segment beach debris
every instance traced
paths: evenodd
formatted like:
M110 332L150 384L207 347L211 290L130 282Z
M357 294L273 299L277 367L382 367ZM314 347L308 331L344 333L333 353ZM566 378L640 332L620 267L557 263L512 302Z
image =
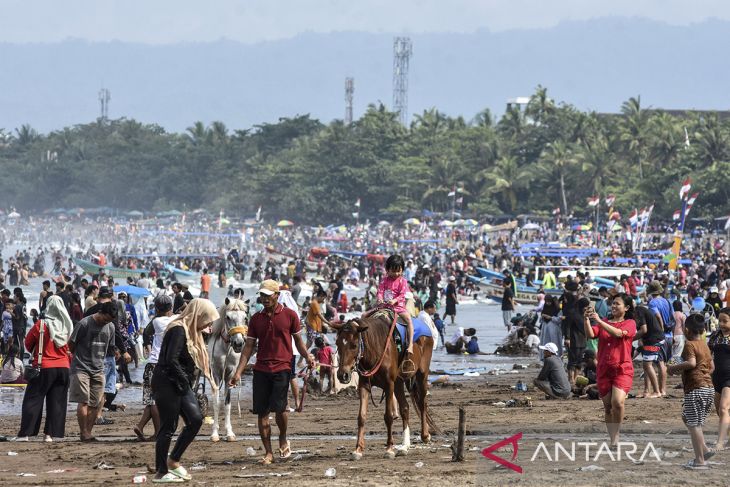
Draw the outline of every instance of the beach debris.
M523 370L528 369L528 365L526 364L520 364L516 363L514 364L513 365L513 369L516 370Z
M249 427L253 427L256 425L252 423L247 423L246 426Z
M37 475L33 473L28 473L23 472L16 474L16 476L21 477L36 477Z
M246 452L247 456L255 456L256 454L256 450L252 447L248 446L250 447L247 447Z
M415 463L415 467L418 468L422 468L424 466L424 462L418 461L420 462Z
M681 455L681 452L677 451L665 451L667 452L663 452L663 458L668 458L666 459L675 458Z
M487 372L488 375L493 375L497 376L505 373L504 369L496 368Z
M106 462L102 460L93 467L94 469L103 470L108 470L115 469L115 466L111 464L107 464Z
M335 478L336 476L336 469L332 467L330 467L324 472L324 476L327 478Z
M506 407L532 407L532 402L530 397L524 397L526 398L516 399L511 399L506 402Z
M588 466L584 466L577 469L578 471L587 472L599 471L603 471L606 469L597 465L586 465Z
M233 477L240 478L253 478L276 477L282 477L291 475L291 472L270 472L266 473L242 474L237 474Z
M500 401L492 403L493 406L498 407L505 407L506 405L507 404L503 401Z
M449 379L448 375L441 375L432 380L432 384L444 384L448 382L450 380Z
M147 482L147 476L145 475L137 475L133 477L132 482L132 483L136 484L145 483Z
M520 380L516 383L516 384L514 388L516 391L521 392L526 392L528 391L528 387L526 383L524 381Z
M298 461L303 459L303 455L301 454L296 454L295 456L291 458L291 461Z
M8 456L17 456L18 454L17 452L9 451L7 453Z
M196 462L190 467L191 471L203 471L207 469L207 465L203 462Z
M647 420L643 420L642 422L645 424L651 424L654 422Z
M479 372L474 371L464 372L464 377L477 377L481 375Z

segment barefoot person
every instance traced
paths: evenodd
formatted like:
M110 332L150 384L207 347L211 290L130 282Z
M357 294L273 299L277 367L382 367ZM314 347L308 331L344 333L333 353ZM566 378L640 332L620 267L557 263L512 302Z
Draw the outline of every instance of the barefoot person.
M571 386L561 358L557 355L558 351L558 346L554 343L548 343L543 346L539 346L539 349L543 351L544 357L544 361L543 366L538 376L533 382L535 386L546 394L550 399L566 399L570 397L571 391Z
M584 323L587 338L598 338L598 352L597 383L600 397L604 404L605 420L610 439L610 444L614 446L618 445L620 428L623 419L625 399L633 384L632 342L636 332L636 326L633 316L633 299L628 295L623 293L614 297L611 303L611 318L604 320L600 318L593 307L586 308Z
M77 417L80 429L80 440L83 442L96 440L91 433L96 420L98 411L104 399L105 376L104 371L106 353L108 348L113 347L115 335L114 325L112 321L116 315L116 309L113 303L105 302L100 305L95 313L83 319L77 323L68 342L69 348L73 355L70 374L69 401L78 403L77 412Z
M257 343L258 347L253 379L253 411L258 417L258 428L265 451L265 455L259 462L263 464L271 464L274 459L271 443L271 427L269 421L269 414L274 411L279 433L279 459L287 459L291 454L290 445L286 435L288 422L287 401L293 355L292 340L300 354L305 357L309 368L314 366L313 357L308 353L301 335L301 326L297 313L278 303L279 293L279 285L276 281L267 279L259 286L259 294L263 309L251 317L245 346L235 373L229 382L231 387L236 387Z
M716 449L721 450L726 448L726 443L730 426L730 308L726 307L720 310L718 314L719 322L719 328L709 337L708 344L713 355L714 367L712 374L712 380L715 393L715 405L719 420L719 426Z
M165 331L156 366L151 381L153 397L159 411L160 425L155 448L156 473L153 483L172 483L192 480L191 477L180 462L182 456L197 434L204 420L193 387L196 370L202 372L210 379L208 356L202 332L220 317L212 302L201 297L192 300L179 315L170 322ZM168 453L171 440L177 428L180 415L186 423L179 435L172 452Z

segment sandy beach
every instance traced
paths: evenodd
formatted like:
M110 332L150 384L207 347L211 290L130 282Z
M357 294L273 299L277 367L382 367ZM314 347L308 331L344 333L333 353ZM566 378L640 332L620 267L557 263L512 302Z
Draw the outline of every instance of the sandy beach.
M307 395L303 412L290 414L290 433L294 454L291 460L264 467L256 463L262 453L253 415L249 413L250 395L242 399L243 418L234 415L233 423L239 441L213 444L207 438L211 427L205 424L198 439L183 459L193 475L192 485L231 485L253 481L254 485L313 485L326 481L334 485L507 485L545 485L545 477L549 475L554 485L727 485L727 453L717 453L708 472L687 472L680 466L692 457L689 438L680 418L682 390L672 388L668 399L628 399L622 441L637 443L636 463L622 455L621 461L612 461L607 451L599 451L601 442L606 439L601 402L584 400L548 401L531 388L526 394L512 389L517 380L531 381L538 369L534 367L498 376L488 375L433 385L429 399L431 411L442 432L428 445L420 444L418 424L411 422L414 443L407 456L384 460L383 404L369 407L367 451L362 461L354 462L348 457L354 446L358 402L355 394L341 394L335 397ZM131 406L124 412L108 413L115 425L94 427L99 443L80 444L74 415L67 418L67 439L49 444L38 441L0 443L0 473L15 485L78 485L103 483L129 484L136 475L146 475L150 483L154 444L136 442L131 430L140 412L139 406ZM514 464L522 468L522 474L499 466L481 454L485 447L522 432ZM451 463L451 446L457 429L459 405L467 410L466 460L462 463ZM556 440L569 452L571 443L596 442L596 446L578 446L574 462L565 454L554 458ZM0 417L0 434L14 435L20 418L16 415ZM718 418L712 413L705 428L708 442L714 442ZM493 404L530 397L533 407L506 407ZM638 461L649 442L660 457L660 463L652 451ZM511 447L493 453L510 461ZM326 469L336 468L336 478L325 478ZM400 443L402 429L397 421L395 441ZM114 469L94 469L101 462ZM255 448L255 455L247 456L247 447ZM670 386L678 384L678 378L670 378ZM35 474L24 478L20 473Z

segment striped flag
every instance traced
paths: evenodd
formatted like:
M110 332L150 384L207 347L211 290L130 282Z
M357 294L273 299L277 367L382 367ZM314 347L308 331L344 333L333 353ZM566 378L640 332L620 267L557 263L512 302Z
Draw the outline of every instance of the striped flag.
M552 214L555 215L559 215L561 212L560 208L558 207L553 210L552 209Z
M454 197L456 194L456 186L454 186L452 191L447 194L447 197Z
M680 220L681 216L681 212L680 210L676 210L673 214L673 220L676 221Z
M697 198L699 194L700 193L693 193L689 198L687 202L688 209L693 205Z
M605 202L608 207L612 207L615 201L615 195L611 194L610 194L606 196L605 201Z
M588 205L588 206L593 207L594 207L598 206L600 202L600 198L597 196L592 196L587 199Z
M684 199L685 196L690 193L691 187L691 179L688 177L682 184L681 188L679 193L680 199Z
M629 217L629 220L631 225L634 226L638 223L638 213L636 209L634 209L631 213Z

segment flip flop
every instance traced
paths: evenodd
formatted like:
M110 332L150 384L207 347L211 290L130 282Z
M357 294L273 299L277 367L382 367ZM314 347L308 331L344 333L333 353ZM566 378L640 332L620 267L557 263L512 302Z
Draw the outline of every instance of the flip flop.
M258 461L257 463L261 465L268 465L272 464L273 460L267 457L264 457L259 460Z
M712 448L709 448L704 454L703 456L704 460L708 460L714 456L717 452L718 451Z
M146 439L143 434L143 433L139 428L135 426L133 429L134 432L137 437L137 440L141 442L145 442L147 440Z
M181 479L187 481L189 481L193 478L181 464L180 466L174 469L169 469L169 473Z
M80 441L85 443L88 442L94 442L98 441L97 438L92 436L93 437L85 438L80 438Z
M158 479L156 478L151 481L154 483L183 483L184 481L182 478L178 477L170 472L168 472L162 477Z
M285 459L289 458L291 455L290 441L287 441L287 445L283 448L279 448L280 459L284 460Z

